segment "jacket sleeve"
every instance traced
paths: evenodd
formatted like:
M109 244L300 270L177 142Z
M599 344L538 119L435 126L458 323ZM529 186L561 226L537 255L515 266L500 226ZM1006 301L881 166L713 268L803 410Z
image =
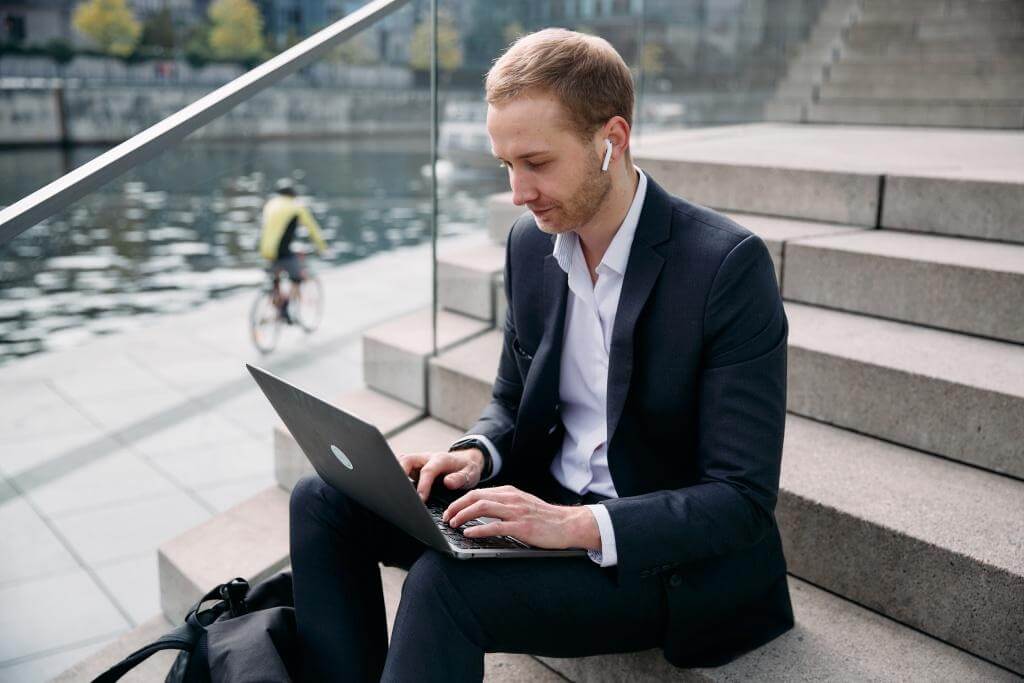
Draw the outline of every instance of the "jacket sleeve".
M777 500L785 420L787 324L772 262L764 243L752 234L735 246L723 260L711 286L704 313L704 349L699 379L696 453L666 452L661 457L695 458L698 480L693 486L604 501L612 520L617 543L619 576L669 569L678 565L725 555L755 545L774 525L774 507Z
M302 205L297 213L300 221L306 228L312 240L321 254L326 250L327 246L321 234L319 225L308 208Z
M503 330L503 345L496 377L493 385L490 403L486 406L478 420L466 433L486 436L497 449L502 461L506 461L511 449L518 411L523 390L522 380L514 357L513 344L516 338L513 312L512 289L512 274L511 270L513 237L515 233L515 225L507 238L505 254L504 285L507 307Z

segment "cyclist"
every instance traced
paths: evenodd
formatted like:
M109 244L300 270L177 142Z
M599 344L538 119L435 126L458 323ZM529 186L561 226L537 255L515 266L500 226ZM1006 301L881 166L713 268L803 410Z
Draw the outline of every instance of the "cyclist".
M262 228L260 240L260 254L271 263L270 268L274 278L274 300L281 316L288 324L292 323L288 308L292 291L298 291L298 286L304 278L303 268L298 256L290 249L299 223L305 226L320 255L325 252L327 246L321 235L319 225L308 209L297 198L293 184L288 179L282 179L277 182L274 195L265 203L262 213ZM279 272L285 270L293 284L288 296L281 296L279 285Z

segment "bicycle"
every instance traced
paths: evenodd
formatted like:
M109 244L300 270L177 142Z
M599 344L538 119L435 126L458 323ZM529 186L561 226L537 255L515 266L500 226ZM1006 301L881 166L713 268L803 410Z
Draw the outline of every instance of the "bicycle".
M253 343L261 353L270 353L276 346L282 325L286 323L296 323L307 335L318 328L322 318L324 303L323 285L319 277L305 267L305 255L300 252L299 256L302 278L298 283L293 282L285 269L277 267L268 268L268 279L257 294L250 311L250 332Z

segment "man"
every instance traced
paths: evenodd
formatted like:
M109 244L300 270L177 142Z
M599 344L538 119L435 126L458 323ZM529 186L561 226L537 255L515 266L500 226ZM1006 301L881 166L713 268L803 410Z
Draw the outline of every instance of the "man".
M274 276L274 295L282 318L290 324L291 320L288 310L288 305L292 290L298 292L296 287L291 288L288 296L282 296L279 287L278 273L286 271L293 285L298 285L304 278L302 265L298 257L291 248L299 223L305 227L321 255L326 251L326 244L321 235L319 225L308 209L297 198L295 188L288 179L282 179L277 182L275 195L265 203L262 213L262 226L260 240L260 252L264 259L270 261L270 269Z
M488 130L495 155L507 166L515 203L530 209L513 225L506 248L504 344L490 404L467 436L446 453L418 453L399 456L424 498L437 480L450 489L470 489L444 513L453 527L482 515L499 520L465 530L468 537L509 534L541 548L587 548L589 558L458 561L422 547L312 476L293 492L291 531L297 622L306 673L310 678L357 680L481 680L484 652L499 651L570 657L660 647L677 666L719 664L780 634L793 624L780 539L774 520L784 423L787 326L770 258L761 240L715 212L671 196L631 163L630 139L633 87L629 70L610 44L598 38L551 28L519 39L487 74ZM409 567L389 651L386 642L377 560Z

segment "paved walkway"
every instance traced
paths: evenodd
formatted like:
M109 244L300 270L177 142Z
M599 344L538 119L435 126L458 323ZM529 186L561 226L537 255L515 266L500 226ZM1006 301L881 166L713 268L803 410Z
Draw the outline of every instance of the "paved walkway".
M273 483L271 432L272 410L243 367L244 361L261 365L328 398L361 383L361 332L373 324L429 304L431 295L429 245L392 251L322 273L328 302L322 327L311 337L286 327L276 353L262 358L249 342L246 320L253 293L246 291L188 313L164 318L145 329L98 339L86 346L30 357L0 368L0 623L0 682L47 680L159 611L156 554L158 545ZM444 249L483 243L482 233L445 242Z

